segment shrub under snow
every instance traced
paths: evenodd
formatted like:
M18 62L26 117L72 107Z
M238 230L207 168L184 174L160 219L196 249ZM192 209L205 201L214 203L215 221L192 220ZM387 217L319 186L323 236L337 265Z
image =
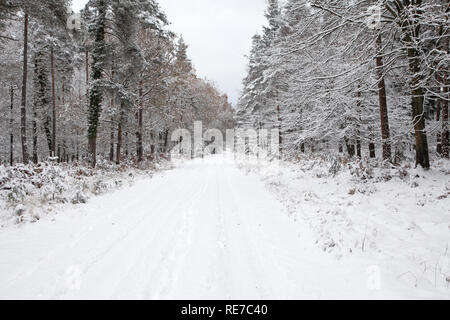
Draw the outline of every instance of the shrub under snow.
M447 290L450 286L450 162L446 160L435 160L432 169L428 171L408 165L395 166L375 160L355 161L324 156L298 158L295 163L289 162L253 162L243 161L240 166L251 174L256 173L276 195L284 205L286 214L302 226L307 226L314 238L315 245L339 259L349 259L357 255L367 257L392 271L393 277L397 277L414 287Z
M73 165L63 164L45 163L24 165L20 164L10 167L0 166L0 226L4 226L10 223L31 222L36 222L44 215L57 212L59 205L71 204L75 205L86 203L90 197L102 194L108 191L117 189L125 185L133 183L137 178L150 175L156 171L170 166L168 162L154 163L148 162L136 167L128 163L118 166L103 161L94 169L78 164Z

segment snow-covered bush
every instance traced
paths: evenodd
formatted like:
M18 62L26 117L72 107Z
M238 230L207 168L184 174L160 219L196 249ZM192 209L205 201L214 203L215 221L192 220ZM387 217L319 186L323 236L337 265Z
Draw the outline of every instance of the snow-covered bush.
M282 204L284 213L302 228L306 226L316 245L319 249L338 259L345 260L359 256L385 262L387 268L397 276L405 274L413 275L411 279L405 277L402 281L409 285L422 288L448 289L448 276L450 272L448 241L450 214L450 161L442 159L433 159L433 170L424 170L407 162L394 165L376 159L360 160L353 158L334 156L317 155L306 155L293 161L282 161L278 163L261 162L256 167L253 162L241 162L240 167L247 172L252 172L261 178Z
M164 161L160 163L147 162L137 165L130 163L117 166L107 162L100 162L96 169L76 164L41 163L36 165L19 165L11 167L0 166L0 227L12 222L35 222L50 211L50 207L67 204L85 204L91 196L99 195L122 187L127 184L131 184L137 179L142 176L148 177L158 170L170 168L170 164Z

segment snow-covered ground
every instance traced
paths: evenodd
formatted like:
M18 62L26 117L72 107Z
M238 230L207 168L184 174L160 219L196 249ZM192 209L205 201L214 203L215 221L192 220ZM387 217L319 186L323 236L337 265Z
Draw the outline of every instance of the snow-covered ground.
M344 170L333 177L324 164L306 161L293 165L259 162L235 161L233 156L218 156L178 163L174 170L156 173L153 177L137 181L133 186L92 198L88 203L67 207L62 214L45 216L38 223L9 226L0 230L0 298L63 299L133 298L142 299L233 299L370 298L449 299L450 254L448 248L450 236L449 172L414 172L413 176L389 177L374 172L375 178L364 183Z
M132 162L126 162L121 165L117 165L101 160L95 169L78 164L52 163L44 163L24 165L20 164L10 167L0 166L0 228L17 223L29 222L33 223L48 215L55 215L67 209L67 204L77 204L86 203L90 197L102 194L131 185L137 180L151 177L156 171L170 169L172 164L163 158L155 162L145 161L139 165Z

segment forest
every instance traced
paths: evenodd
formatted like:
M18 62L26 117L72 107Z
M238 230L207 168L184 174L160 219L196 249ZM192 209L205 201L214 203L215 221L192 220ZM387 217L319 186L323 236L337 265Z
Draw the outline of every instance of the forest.
M187 52L188 48L182 37L170 31L168 19L155 0L91 0L79 15L71 11L71 0L0 0L0 7L0 117L2 132L0 139L0 160L2 164L33 163L44 161L72 162L85 161L95 166L98 158L118 164L125 159L137 162L166 153L170 147L170 133L177 128L192 128L194 120L202 120L205 126L222 129L233 126L233 110L226 95L220 92L212 82L198 77Z
M97 300L205 300L209 303L163 304L163 313L169 320L202 312L212 317L266 316L272 319L285 319L283 301L274 308L271 300L363 300L450 300L450 175L448 111L450 96L450 0L0 0L0 299ZM240 300L238 311L225 308L223 301ZM293 303L293 313L303 312Z
M385 0L381 1L327 0L288 0L284 5L276 0L270 0L266 14L267 22L263 32L254 36L252 49L249 55L249 70L244 82L244 88L239 104L237 118L241 127L280 127L284 157L292 159L306 153L322 152L328 154L340 153L351 158L381 158L396 165L405 161L429 169L434 159L449 158L448 104L449 100L449 67L450 63L449 46L449 2L445 0Z

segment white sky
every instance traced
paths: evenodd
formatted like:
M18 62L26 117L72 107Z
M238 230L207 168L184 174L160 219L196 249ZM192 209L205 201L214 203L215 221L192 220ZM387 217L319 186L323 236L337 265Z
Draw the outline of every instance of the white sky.
M241 88L242 79L246 72L247 62L244 56L250 52L251 38L255 33L260 31L264 21L264 11L266 7L266 0L158 0L171 23L170 29L177 33L182 33L185 40L189 47L189 55L193 62L200 77L205 77L215 82L221 91L228 94L233 104L237 102ZM78 10L83 7L87 0L73 0L74 9Z

